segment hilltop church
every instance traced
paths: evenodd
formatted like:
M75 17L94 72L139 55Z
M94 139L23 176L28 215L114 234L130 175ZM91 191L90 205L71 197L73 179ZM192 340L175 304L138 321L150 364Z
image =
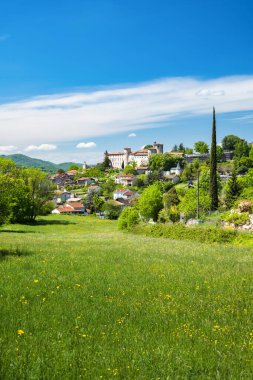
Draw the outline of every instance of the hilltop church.
M131 148L124 148L124 151L122 152L107 153L108 157L111 162L113 168L121 169L127 165L132 162L136 162L137 166L138 167L142 166L146 166L148 165L149 157L154 154L163 153L163 144L158 143L154 142L153 146L147 149L144 149L133 152L132 153Z

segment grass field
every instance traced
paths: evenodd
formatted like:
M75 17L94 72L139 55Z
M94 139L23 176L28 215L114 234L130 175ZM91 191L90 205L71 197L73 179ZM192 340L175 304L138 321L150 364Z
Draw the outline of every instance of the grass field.
M245 247L210 245L145 237L118 232L114 222L87 217L50 216L42 219L37 226L12 225L3 227L0 233L0 313L1 317L0 336L0 379L132 379L253 379L253 307L252 303L253 285L253 248Z

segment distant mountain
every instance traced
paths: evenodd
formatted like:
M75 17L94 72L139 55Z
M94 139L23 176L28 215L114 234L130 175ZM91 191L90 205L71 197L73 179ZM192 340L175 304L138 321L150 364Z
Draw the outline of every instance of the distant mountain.
M74 164L79 166L82 167L82 164L70 162L60 163L62 164L56 164L49 161L45 161L40 159L32 158L22 154L12 154L10 155L3 155L0 157L7 158L13 160L18 167L33 167L38 168L44 171L44 172L53 173L57 171L59 169L67 170L68 169L70 165Z

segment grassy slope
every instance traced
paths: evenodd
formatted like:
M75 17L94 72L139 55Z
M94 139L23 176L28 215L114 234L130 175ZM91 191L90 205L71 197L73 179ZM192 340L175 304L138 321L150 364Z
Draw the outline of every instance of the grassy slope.
M211 246L129 235L118 232L114 222L97 220L91 217L76 217L50 216L37 226L7 226L0 234L0 246L7 249L19 247L25 256L5 256L0 261L0 313L1 317L0 338L0 379L113 379L252 379L253 320L252 295L252 264L253 248L212 245ZM24 335L18 335L18 329L24 330Z

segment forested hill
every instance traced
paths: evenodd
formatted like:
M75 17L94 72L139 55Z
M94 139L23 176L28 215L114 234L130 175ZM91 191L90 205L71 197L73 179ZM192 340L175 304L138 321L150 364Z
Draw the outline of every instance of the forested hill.
M39 168L44 171L49 173L53 173L57 171L59 169L67 170L72 163L73 165L73 162L67 162L59 164L56 164L49 161L45 161L40 159L32 158L22 154L13 154L11 155L2 155L1 157L10 159L14 161L18 167L34 167ZM75 164L77 165L82 166L81 164Z

